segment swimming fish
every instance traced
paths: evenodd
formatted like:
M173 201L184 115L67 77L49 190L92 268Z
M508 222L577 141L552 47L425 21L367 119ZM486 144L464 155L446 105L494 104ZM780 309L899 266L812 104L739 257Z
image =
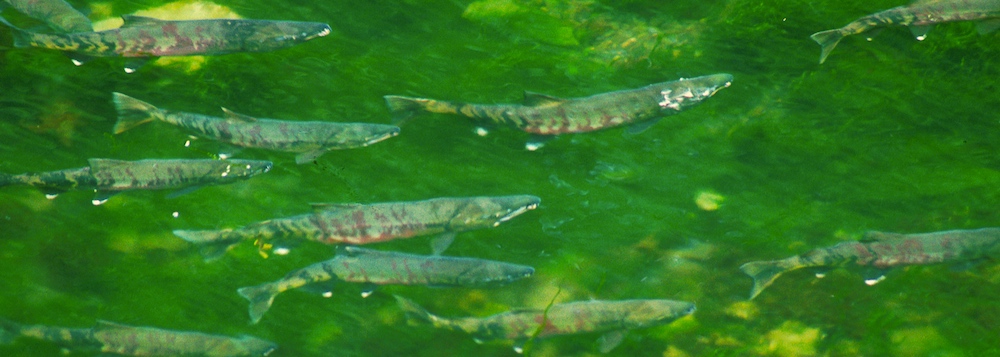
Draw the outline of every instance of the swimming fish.
M3 0L8 4L15 9L24 14L33 18L46 22L49 26L62 33L92 32L93 30L91 21L83 14L75 9L63 0ZM2 3L0 3L0 9L2 9Z
M278 348L277 344L250 336L241 336L237 338L193 332L168 330L150 327L135 327L100 320L94 328L67 328L36 325L23 325L5 320L0 320L0 344L9 344L19 337L27 337L52 342L74 350L91 351L95 350L104 353L129 356L192 356L215 357L246 356L266 356Z
M337 280L367 284L361 296L366 297L372 293L375 285L420 285L473 287L507 283L531 276L534 271L533 267L482 259L438 256L425 256L393 252L386 252L350 246L338 248L338 254L333 259L313 264L304 268L290 272L282 279L264 284L237 289L239 294L250 301L249 313L253 323L257 323L272 304L275 296L285 291L311 284L322 284ZM323 295L329 297L327 290Z
M75 64L80 65L95 57L125 57L135 59L126 64L125 71L130 74L151 57L165 56L214 55L238 52L263 52L289 47L314 38L328 35L332 29L325 23L257 20L223 19L168 21L146 17L126 15L122 17L125 23L120 28L96 32L81 32L65 34L45 34L19 29L0 17L0 22L12 28L15 48L36 47L63 51L67 51Z
M977 21L978 32L982 34L988 33L1000 28L1000 1L996 0L917 0L911 4L890 9L862 17L840 28L818 32L810 36L822 47L819 63L823 63L833 49L843 37L860 34L875 28L896 25L908 26L917 40L924 40L929 29L934 25L940 23L958 21Z
M175 235L199 246L207 260L216 259L237 244L245 240L254 240L259 248L266 250L272 240L303 239L329 244L360 245L433 234L438 235L432 243L434 253L439 254L449 246L456 233L495 226L536 207L540 201L538 197L526 195L492 197L438 198L420 201L365 204L352 203L344 204L314 203L312 213L258 222L236 229L195 231L187 230L174 230Z
M249 160L174 159L164 160L151 159L135 161L125 161L109 159L90 159L87 167L47 172L14 175L0 173L0 187L10 185L28 185L41 189L48 199L54 199L58 194L73 189L92 189L96 191L96 195L92 202L95 206L102 204L111 196L123 191L140 189L144 190L196 188L205 185L226 184L246 179L270 170L273 164L269 161ZM188 192L184 189L177 194Z
M256 118L236 113L224 108L225 118L221 118L189 113L164 110L147 103L120 93L113 93L113 100L119 115L118 121L113 129L116 134L150 121L158 120L182 127L200 136L237 146L268 149L280 151L299 153L296 157L296 163L301 164L311 162L327 151L367 146L397 135L400 129L392 125L360 123L342 123L311 121L287 121Z
M543 146L545 141L556 135L567 133L579 133L605 129L630 124L629 133L638 133L653 125L662 117L678 113L702 102L722 89L731 85L733 78L731 74L716 74L654 84L642 88L598 94L589 97L566 99L525 91L523 104L473 104L389 95L383 98L397 123L410 118L421 111L433 113L456 114L472 118L478 122L508 125L532 134L532 137L526 145L527 150L535 150ZM481 128L477 130L482 135L486 135L486 130Z
M753 279L754 283L749 299L755 298L781 274L788 271L809 267L827 267L853 265L871 268L873 272L865 280L866 284L873 285L883 280L885 270L899 266L933 264L937 263L969 261L1000 253L1000 228L984 228L972 230L958 230L913 234L905 234L873 231L867 232L861 241L843 242L830 247L816 249L801 255L773 261L755 261L744 264L739 268ZM823 277L823 273L816 276Z
M483 318L445 318L434 315L412 301L399 296L395 296L400 307L413 322L428 323L433 326L471 334L477 342L501 339L515 340L515 351L521 354L524 341L537 337L542 337L593 332L606 332L600 340L600 352L607 352L620 344L626 330L662 325L691 314L695 311L695 304L688 302L665 300L631 300L611 301L591 300L552 305L545 309L519 309Z

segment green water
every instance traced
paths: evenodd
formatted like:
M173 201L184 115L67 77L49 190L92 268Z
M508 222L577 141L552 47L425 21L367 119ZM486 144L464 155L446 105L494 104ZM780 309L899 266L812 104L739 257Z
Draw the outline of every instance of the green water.
M640 135L624 136L621 129L558 137L536 153L522 150L527 134L501 129L479 138L471 121L455 116L425 115L406 123L400 136L367 148L327 153L313 164L295 165L292 154L247 149L237 157L274 160L273 171L242 183L204 188L171 200L156 191L128 191L95 208L87 191L68 192L51 201L30 187L5 187L0 193L0 315L15 322L88 328L97 320L228 335L248 334L279 343L275 356L513 356L509 343L475 344L468 335L407 324L391 295L407 296L442 316L485 316L518 307L543 307L552 300L663 298L696 302L698 312L671 325L632 331L609 356L737 356L756 355L973 356L998 355L1000 266L990 260L964 269L930 266L894 270L883 283L868 288L857 271L835 270L820 280L805 270L785 274L753 301L746 301L752 281L737 269L747 261L779 259L854 238L871 229L908 233L999 226L995 203L1000 199L999 108L1000 48L996 34L979 36L970 22L938 26L920 43L904 28L888 28L870 42L860 35L844 39L823 65L818 65L819 48L808 35L902 3L890 1L671 1L545 2L397 1L358 2L220 1L244 17L328 22L334 33L282 51L209 57L200 70L189 72L176 65L149 65L127 76L119 59L100 59L76 68L61 52L12 48L10 30L0 28L0 172L44 171L85 166L87 158L206 158L226 149L205 139L185 148L186 132L158 122L112 136L115 113L109 94L118 91L170 109L221 116L220 105L252 116L283 119L389 123L382 95L396 94L485 103L518 102L524 89L569 98L718 72L734 74L734 84L697 108L666 118ZM340 284L329 299L296 290L280 295L259 324L251 325L237 288L278 279L287 272L333 256L333 247L303 242L287 255L262 259L250 244L243 244L219 261L204 263L196 249L171 234L171 230L225 228L308 212L308 202L387 202L441 196L532 194L542 198L542 206L494 229L461 233L446 254L534 265L535 277L491 290L390 285L363 299L360 285ZM597 356L596 333L537 340L528 353L537 356ZM51 356L60 353L56 345L23 339L0 349L4 356ZM368 247L428 254L429 237ZM132 1L112 6L112 16L164 4L158 1ZM716 210L699 209L695 198L706 191L724 197Z

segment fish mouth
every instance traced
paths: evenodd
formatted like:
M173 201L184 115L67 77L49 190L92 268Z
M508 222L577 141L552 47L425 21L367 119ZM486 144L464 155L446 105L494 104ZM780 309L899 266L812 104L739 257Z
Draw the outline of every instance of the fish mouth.
M324 27L318 31L311 35L305 37L305 40L310 40L319 37L323 37L329 35L332 31L332 29L328 26L330 25L324 25Z
M530 210L532 210L538 207L538 203L532 203L527 205L519 207L498 218L494 226L496 226Z
M382 134L378 136L372 138L365 142L366 146L380 142L393 137L398 136L400 132L399 128L395 128L397 129Z

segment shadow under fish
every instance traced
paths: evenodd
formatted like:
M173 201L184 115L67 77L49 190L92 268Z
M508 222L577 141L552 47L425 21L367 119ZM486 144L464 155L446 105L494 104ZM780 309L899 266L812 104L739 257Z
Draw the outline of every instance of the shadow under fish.
M33 47L64 51L68 54L76 65L81 65L95 57L121 57L132 58L125 64L125 71L130 74L151 58L163 56L213 55L241 52L265 52L289 47L331 33L331 28L326 23L260 20L226 19L191 20L170 21L140 16L127 15L122 17L124 23L121 28L95 32L79 32L63 34L47 34L28 31L14 26L1 17L0 22L12 28L15 48Z
M15 175L0 173L0 187L11 185L26 185L38 188L51 200L62 193L74 189L91 189L97 192L92 202L95 206L102 204L115 194L130 190L184 189L173 193L170 197L176 196L205 185L227 184L247 179L270 170L272 166L271 161L247 160L178 159L126 161L109 159L88 159L89 166L78 168L47 172L19 174Z
M161 121L181 127L202 137L241 147L259 148L280 151L297 153L296 164L309 163L328 151L364 147L398 135L401 129L392 125L361 123L342 123L311 121L288 121L256 118L236 113L222 107L226 116L222 118L190 113L168 111L120 93L113 93L113 100L119 116L113 131L117 134L139 125L152 121Z
M474 258L436 256L425 256L394 252L386 252L350 246L338 248L338 254L333 259L313 264L304 268L290 272L283 278L273 282L238 289L239 294L250 301L249 312L252 323L257 323L272 304L275 297L282 292L308 285L321 287L323 296L329 297L333 281L342 281L366 284L361 297L367 297L373 292L376 285L416 285L478 287L503 284L529 277L534 273L534 268L527 266Z

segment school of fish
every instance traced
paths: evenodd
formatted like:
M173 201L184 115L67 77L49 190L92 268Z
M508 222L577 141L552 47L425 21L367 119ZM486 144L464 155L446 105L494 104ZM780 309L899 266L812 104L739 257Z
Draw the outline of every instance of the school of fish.
M171 233L198 249L206 260L215 260L244 241L251 241L261 254L287 254L299 244L337 245L334 257L299 268L276 280L238 289L236 293L249 301L250 323L259 323L279 293L312 286L329 298L336 282L360 283L363 298L380 285L455 287L498 287L531 277L536 269L525 265L468 257L441 256L458 233L496 227L539 207L541 198L523 193L509 196L439 197L416 201L361 203L313 203L309 213L251 223L241 227L200 230L175 230ZM90 19L63 0L2 0L0 10L8 7L45 23L50 30L27 30L0 19L12 32L14 48L39 48L66 52L77 66L97 57L126 57L125 72L136 72L149 58L280 50L332 33L326 23L243 19L215 19L172 21L132 15L121 16L125 24L114 30L94 31ZM626 133L637 134L667 116L678 115L706 101L734 83L732 74L718 73L577 98L564 98L525 91L521 104L476 104L394 95L383 96L393 123L400 124L421 113L452 114L473 119L481 136L496 124L529 133L526 150L538 150L556 135L582 133L627 126ZM469 334L477 341L510 340L519 354L528 340L558 335L600 333L599 352L607 352L622 343L625 331L663 325L696 313L695 303L663 299L585 300L518 309L490 316L447 318L433 314L414 301L394 294L398 307L413 322ZM119 117L112 130L115 135L155 120L179 127L195 136L238 147L295 153L295 164L313 163L329 151L366 147L401 134L397 125L255 118L222 107L223 118L164 109L115 91L109 95ZM749 299L755 299L782 274L801 268L828 269L843 267L863 270L867 286L883 281L888 270L902 266L975 261L1000 254L1000 227L921 233L866 232L860 240L843 242L779 260L747 262L738 268L753 279ZM206 185L232 184L272 170L272 161L225 158L219 159L148 159L133 161L90 157L87 167L15 174L0 173L0 186L27 185L41 190L49 200L70 190L94 190L93 205L99 205L121 191L175 189L172 197ZM0 318L0 344L11 344L22 338L38 339L69 349L132 356L266 356L279 348L275 343L249 336L233 337L196 332L124 325L100 320L91 329L20 324ZM1000 0L918 0L913 3L864 16L840 28L815 33L810 37L821 46L820 63L824 63L835 46L845 37L892 25L906 26L922 41L933 24L973 20L982 35L1000 28ZM356 247L358 246L431 235L431 255L421 255Z

